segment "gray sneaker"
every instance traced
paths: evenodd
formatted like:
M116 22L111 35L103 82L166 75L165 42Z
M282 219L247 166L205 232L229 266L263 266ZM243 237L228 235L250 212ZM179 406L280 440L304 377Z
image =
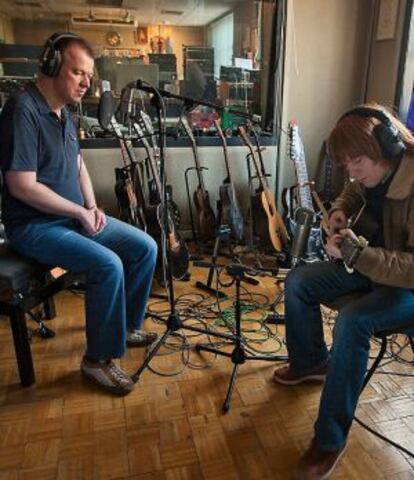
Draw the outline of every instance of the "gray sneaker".
M121 395L125 395L131 392L134 388L135 384L125 372L112 361L102 362L92 362L84 356L81 363L81 372L83 376L109 391Z
M141 330L136 329L131 331L127 331L127 345L134 347L145 347L150 345L155 342L158 338L158 334L154 332L148 332Z

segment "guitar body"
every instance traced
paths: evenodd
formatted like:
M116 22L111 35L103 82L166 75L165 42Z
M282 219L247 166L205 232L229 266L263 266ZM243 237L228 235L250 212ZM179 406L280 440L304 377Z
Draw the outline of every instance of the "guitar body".
M171 185L166 185L166 198L169 209L173 216L174 222L177 229L180 227L181 221L181 214L178 205L174 201L172 197L172 189ZM155 180L151 179L148 183L149 195L149 203L152 205L157 205L162 201L159 197L157 186Z
M326 236L320 226L320 220L317 215L314 225L311 229L303 259L304 263L310 263L324 261L329 260L325 250ZM297 227L296 221L290 217L287 221L289 232L291 232L292 238L295 234Z
M129 167L115 168L116 181L114 189L118 204L119 216L121 220L144 230L146 229L146 219L142 207L137 204L137 200L135 196L134 188L131 182L129 171L124 170Z
M263 247L268 247L272 246L271 238L269 233L268 218L267 214L263 206L261 192L257 192L254 196L251 197L251 207L252 209L251 216L253 220L254 234L258 237L260 246Z
M273 247L279 252L283 250L283 245L287 243L289 237L284 223L281 216L276 207L274 196L270 190L266 189L261 192L261 197L263 208L266 213L268 220L268 226L269 234Z
M186 275L189 267L189 253L185 241L183 240L174 226L170 210L168 213L168 218L169 230L167 234L167 241L169 241L171 265L171 272L174 279L180 280ZM161 227L163 219L160 204L156 206L152 205L147 207L146 218L147 216L148 233L154 238L158 245L160 253L157 258L157 264L155 273L156 279L163 281L163 273L162 264L163 260L161 240L162 237L161 232L162 232Z
M174 223L173 214L171 210L167 206L167 219L168 227L167 240L169 244L169 248L171 264L172 275L174 279L182 279L187 274L189 266L189 253L185 242L178 232L178 231ZM163 218L160 204L157 209L157 214L159 226L163 223Z
M219 193L221 205L221 210L222 216L221 223L229 225L231 229L232 234L237 241L242 241L244 234L244 222L240 207L232 183L223 183L219 189Z
M156 149L154 137L152 150L139 123L134 122L133 126L140 138L147 152L149 164L152 172L152 178L149 183L150 203L148 210L148 230L150 234L156 241L159 247L159 254L157 260L156 277L163 282L163 276L164 246L162 240L163 236L164 226L168 244L168 250L170 258L171 275L175 279L181 279L187 274L189 266L189 253L185 242L178 233L178 227L181 217L177 206L172 199L172 187L166 184L166 212L167 220L165 226L165 219L162 209L162 195L163 189L156 157L151 151ZM141 110L141 116L143 119L147 132L153 137L153 132L151 121L147 115Z
M256 195L252 197L252 218L255 232L256 232L264 245L272 245L277 252L281 252L290 239L281 216L276 207L275 198L268 185L259 143L257 136L255 134L256 144L256 151L255 151L247 133L243 126L239 126L239 132L241 137L248 148L256 170L257 177L259 180L259 187L256 191ZM267 226L267 234L265 233L264 222L264 217L266 218Z
M199 235L202 240L206 241L214 239L216 235L216 219L214 213L210 204L209 197L207 190L203 192L202 188L198 186L194 193L193 198L194 203L197 211L198 231Z

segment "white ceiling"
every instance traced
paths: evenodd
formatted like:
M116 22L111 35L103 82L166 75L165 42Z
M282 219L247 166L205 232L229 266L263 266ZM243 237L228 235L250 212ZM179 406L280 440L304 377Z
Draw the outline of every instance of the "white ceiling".
M140 25L153 24L167 24L183 26L198 26L205 25L230 10L238 4L246 2L250 2L254 0L70 0L66 1L60 0L0 0L0 11L13 19L24 19L36 21L54 20L69 21L72 16L86 18L91 14L97 19L112 19L116 21L126 17L129 12L129 18L135 19Z

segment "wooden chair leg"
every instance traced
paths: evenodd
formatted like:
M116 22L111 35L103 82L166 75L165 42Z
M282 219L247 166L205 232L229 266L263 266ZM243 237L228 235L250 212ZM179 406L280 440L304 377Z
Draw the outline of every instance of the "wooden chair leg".
M56 317L56 310L55 306L54 297L50 295L43 303L44 318L48 320L52 319ZM49 271L45 275L45 283L48 284L52 282L53 278Z
M15 350L18 366L21 384L24 387L28 387L35 382L35 377L31 349L28 336L28 333L24 311L18 307L14 307L10 314L10 319L13 336Z

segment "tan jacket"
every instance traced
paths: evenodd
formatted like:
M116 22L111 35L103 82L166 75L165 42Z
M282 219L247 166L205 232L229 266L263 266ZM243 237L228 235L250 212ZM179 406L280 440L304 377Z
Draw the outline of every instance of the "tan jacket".
M414 155L405 155L402 160L386 194L384 202L383 221L385 248L367 246L363 250L355 265L355 269L368 277L376 283L398 287L414 289ZM335 201L331 210L342 209L348 217L357 212L363 203L362 196L365 188L357 181L347 184L340 196Z

